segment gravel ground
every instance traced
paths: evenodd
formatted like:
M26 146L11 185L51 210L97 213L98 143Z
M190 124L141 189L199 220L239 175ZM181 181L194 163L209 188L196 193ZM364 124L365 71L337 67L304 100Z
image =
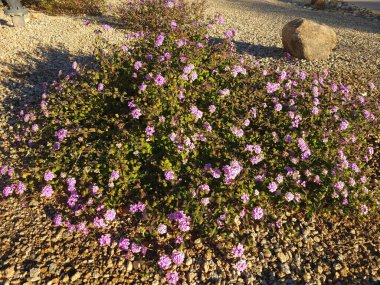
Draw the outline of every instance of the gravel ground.
M338 43L336 48L328 60L312 62L295 59L286 62L307 70L327 68L343 80L357 87L367 85L368 80L378 84L380 76L380 22L377 18L371 19L356 16L336 10L313 10L309 7L304 8L295 6L287 2L272 0L219 0L211 2L209 9L210 13L221 12L226 18L226 26L238 30L237 39L239 50L249 52L265 61L277 64L280 60L284 62L281 38L282 27L291 20L301 17L326 24L333 28L337 34Z
M238 276L231 264L231 260L225 260L218 251L197 242L192 252L188 254L184 264L178 268L182 277L180 284L377 284L380 280L380 243L378 237L380 215L359 221L348 218L342 219L337 217L308 219L289 217L283 227L288 223L293 223L293 229L285 236L282 231L267 225L258 228L250 234L257 247L247 256L248 273ZM8 200L0 203L1 224L0 229L1 250L0 263L0 280L7 284L164 284L165 281L149 262L142 260L130 260L114 245L109 248L99 248L93 236L84 237L53 226L50 220L52 206L32 197L28 197L24 201Z
M356 220L335 216L327 218L317 217L310 219L289 217L287 221L295 226L290 234L284 235L281 230L265 225L256 229L251 236L257 247L248 257L248 272L240 277L232 267L231 260L227 260L216 250L198 242L180 270L182 278L179 284L379 284L380 280L380 267L379 214L366 219ZM315 11L272 0L239 0L235 1L209 0L209 13L220 12L225 15L227 26L240 30L237 37L239 50L251 52L262 60L272 64L292 64L306 69L329 68L338 76L357 86L366 84L369 80L377 84L380 77L380 26L376 19L367 19L336 11ZM0 284L161 284L166 282L147 260L130 260L114 246L106 249L98 247L94 236L83 237L52 226L50 219L52 205L46 204L36 196L30 196L21 201L10 199L0 202ZM69 70L71 61L85 62L90 60L94 42L93 33L100 25L83 26L83 19L79 17L58 16L54 17L32 11L31 20L25 28L10 28L7 23L8 19L0 11L0 99L3 103L0 107L0 138L6 135L6 126L11 112L24 104L33 102L39 95L42 82L54 79L59 69ZM312 19L332 26L337 32L339 43L331 58L326 61L312 62L284 59L281 47L280 30L285 23L297 17ZM109 35L110 39L117 41L123 40L121 33L115 29Z

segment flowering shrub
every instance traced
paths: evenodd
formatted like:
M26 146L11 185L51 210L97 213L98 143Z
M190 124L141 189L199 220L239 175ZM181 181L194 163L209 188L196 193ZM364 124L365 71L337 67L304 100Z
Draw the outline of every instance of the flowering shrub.
M235 242L235 247L230 247L237 272L247 268L244 245L236 242L262 220L300 209L309 213L326 210L366 214L376 207L379 192L372 181L373 171L369 165L375 150L371 139L378 134L380 104L375 99L376 88L371 85L368 96L357 94L347 86L329 77L327 69L319 74L310 74L291 68L269 70L248 56L241 56L234 52L233 31L227 31L225 42L211 45L206 32L210 25L194 23L185 33L180 30L147 34L137 33L128 36L129 42L119 47L100 40L96 52L97 64L90 69L73 63L73 72L46 87L39 108L22 111L14 139L18 160L10 161L0 169L4 181L3 196L20 195L26 191L40 191L43 197L64 200L68 208L55 216L54 223L85 233L95 229L103 234L97 238L101 246L107 246L116 239L121 250L137 255L145 256L150 245L160 245L158 265L164 271L182 263L186 257L184 249L197 237ZM128 237L111 235L109 226L121 216L129 233ZM166 271L168 283L175 283L179 280L176 272Z
M173 0L169 1L163 0L147 0L141 1L139 0L123 1L117 8L116 14L121 24L126 28L133 31L156 32L167 32L179 28L184 29L191 23L200 21L203 17L206 5L204 0L183 0L185 1Z
M23 0L22 3L27 6L36 9L42 9L54 14L64 13L75 14L83 14L96 15L100 15L105 6L105 0L88 0L84 1L80 0Z

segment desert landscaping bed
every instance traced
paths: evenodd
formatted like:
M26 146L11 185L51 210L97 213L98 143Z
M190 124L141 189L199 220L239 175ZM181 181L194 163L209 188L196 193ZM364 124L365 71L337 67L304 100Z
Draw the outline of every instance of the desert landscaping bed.
M198 240L178 270L182 277L180 284L375 284L380 281L380 270L379 213L366 217L342 217L338 215L326 216L322 214L311 217L294 216L282 217L282 224L268 224L256 227L250 238L256 243L256 248L246 255L248 270L240 275L217 247L204 244ZM238 30L236 38L238 51L250 53L263 63L273 66L295 66L303 70L327 69L337 78L349 83L356 92L364 92L369 82L377 84L380 77L380 28L378 23L372 19L347 15L334 11L307 10L276 1L229 1L211 0L207 11L212 16L216 11L224 15L227 24L222 29L232 28ZM115 245L101 248L93 235L84 236L52 225L54 201L48 203L37 195L29 195L19 199L12 198L0 201L0 235L1 245L0 282L7 284L163 284L167 281L156 269L155 263L144 259L130 258ZM0 138L7 141L8 128L12 123L13 115L26 104L34 104L40 96L43 82L54 80L60 69L66 73L72 71L72 61L84 63L92 60L95 30L102 29L102 23L84 25L85 17L49 16L39 12L32 12L30 21L25 28L14 29L7 24L9 19L0 13L0 98L2 102L0 120ZM298 16L328 24L337 32L338 46L328 60L310 62L291 58L283 52L280 32L284 24ZM113 42L123 42L123 35L116 26L105 34ZM123 229L123 223L116 223L112 227ZM106 16L100 22L108 21Z

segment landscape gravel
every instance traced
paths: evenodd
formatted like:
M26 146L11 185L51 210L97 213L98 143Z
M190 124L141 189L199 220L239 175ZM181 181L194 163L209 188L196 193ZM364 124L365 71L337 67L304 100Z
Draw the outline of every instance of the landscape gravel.
M242 52L248 52L265 62L277 65L281 63L291 64L305 70L317 70L328 69L343 81L351 83L356 89L366 85L370 80L379 85L380 71L380 21L376 18L369 18L355 16L350 13L343 13L338 10L314 10L307 6L305 8L293 5L291 3L273 0L221 0L210 2L209 13L221 12L226 20L225 28L233 28L237 30L236 38L238 49ZM304 18L328 25L333 28L337 35L338 44L328 60L310 61L286 58L282 49L281 34L282 27L288 22L297 18Z
M336 216L308 218L289 216L281 228L267 225L258 226L250 237L255 241L256 247L248 256L248 271L239 276L227 258L216 248L212 248L198 240L179 270L182 277L179 284L377 284L380 280L380 252L379 227L380 213L358 219ZM229 27L238 29L237 41L239 52L249 52L262 61L273 66L278 66L291 64L307 70L328 68L332 73L359 90L370 81L378 85L380 76L380 25L376 18L360 17L334 10L319 11L292 5L288 3L272 0L210 0L208 11L210 15L220 11L226 19L225 29ZM37 196L32 195L19 200L14 199L0 200L0 284L164 284L165 280L153 261L128 259L114 244L108 248L99 248L95 237L74 234L53 225L51 221L51 210L55 205L46 203ZM108 15L98 19L100 24L83 25L85 17L49 16L32 10L29 23L23 28L13 28L4 14L0 12L0 111L0 139L6 139L8 129L14 113L25 104L32 104L40 95L42 82L54 80L59 70L69 71L72 61L89 62L92 58L95 30L101 29L101 24L111 20ZM300 16L330 25L337 33L338 45L329 60L314 62L303 61L286 57L282 48L280 31L285 23ZM121 43L124 39L123 33L116 28L106 35L113 41Z

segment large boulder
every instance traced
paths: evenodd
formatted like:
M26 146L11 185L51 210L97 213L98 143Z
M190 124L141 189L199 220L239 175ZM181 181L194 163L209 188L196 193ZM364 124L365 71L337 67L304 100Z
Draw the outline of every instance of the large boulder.
M301 59L312 60L327 59L332 51L335 47L337 42L336 35L333 29L325 25L314 22L303 18L299 18L287 23L282 30L282 40L285 51L286 50L293 56Z

